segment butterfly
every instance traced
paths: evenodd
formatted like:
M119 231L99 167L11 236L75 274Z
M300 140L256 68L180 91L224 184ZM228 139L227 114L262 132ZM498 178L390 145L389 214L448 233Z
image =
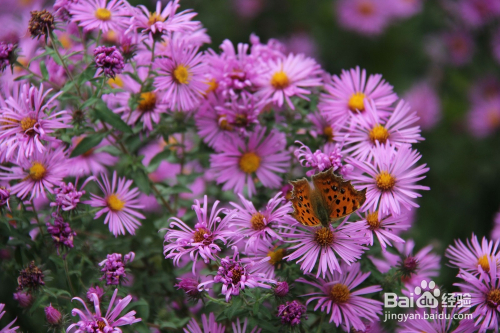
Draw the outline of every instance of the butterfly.
M312 182L315 188L311 188L309 181L305 178L290 182L293 187L291 201L295 210L292 215L297 221L306 226L315 226L322 225L326 228L333 221L344 217L354 212L363 205L366 199L366 188L360 191L355 190L350 182L333 173L333 168L312 176Z

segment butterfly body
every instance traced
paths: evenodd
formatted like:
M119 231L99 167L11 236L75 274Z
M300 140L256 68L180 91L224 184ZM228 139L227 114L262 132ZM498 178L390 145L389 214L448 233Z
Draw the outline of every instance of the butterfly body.
M359 191L355 190L350 181L346 181L340 176L334 174L332 169L327 170L312 176L313 189L306 178L290 182L293 187L291 201L294 208L293 216L297 221L306 226L315 226L322 225L326 227L333 221L344 217L352 213L362 206L366 199L366 189Z

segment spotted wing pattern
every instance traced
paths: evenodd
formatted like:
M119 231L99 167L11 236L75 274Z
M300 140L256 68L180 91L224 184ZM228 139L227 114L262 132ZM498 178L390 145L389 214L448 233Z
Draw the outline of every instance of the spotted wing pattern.
M311 202L311 197L312 193L310 185L307 179L304 178L299 180L290 182L292 184L293 188L291 199L290 199L293 205L294 211L292 215L297 221L306 226L316 226L321 224L320 220L315 216L315 212L313 206Z
M335 175L331 169L317 174L312 177L315 192L316 190L321 196L327 208L330 220L344 217L356 211L360 207L362 206L366 199L366 189L358 191L353 187L350 181L346 181L340 176Z

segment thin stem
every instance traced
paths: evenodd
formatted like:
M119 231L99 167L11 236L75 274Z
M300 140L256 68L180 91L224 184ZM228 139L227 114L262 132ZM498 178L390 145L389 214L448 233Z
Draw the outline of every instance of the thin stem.
M54 87L59 90L61 89L61 87L55 83L50 81L45 80L43 77L36 73L32 71L27 67L21 63L16 60L15 65L20 67L27 71L31 74L36 77L43 82L47 82L51 84Z
M109 131L110 135L115 139L115 143L119 145L119 147L125 154L130 155L130 153L128 150L119 139L113 132L109 130L105 122L101 122L103 126L106 131Z
M72 294L72 295L76 295L76 294L71 281L70 278L68 268L67 261L65 257L64 259L64 266L67 279L69 287L70 287Z
M218 299L213 298L207 294L203 297L205 297L211 301L217 304L223 305L225 306L229 306L229 304L225 302Z
M157 196L162 202L162 203L167 210L168 210L170 214L175 215L175 213L174 211L168 202L165 200L156 186L153 182L150 182L151 187Z
M39 219L38 214L35 207L34 203L31 204L33 211L34 215L35 213L35 218L39 227L40 233L42 237L42 240L44 237L44 233L42 227L42 225Z

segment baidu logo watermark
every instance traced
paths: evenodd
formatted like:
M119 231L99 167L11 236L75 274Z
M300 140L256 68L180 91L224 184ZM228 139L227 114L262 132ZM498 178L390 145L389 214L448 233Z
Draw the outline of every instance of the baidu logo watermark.
M467 313L462 314L455 311L446 311L447 309L466 308L470 308L471 304L471 295L468 293L441 293L441 291L432 280L428 282L424 279L419 286L415 287L414 292L407 296L399 296L395 293L384 293L385 321L392 319L400 321L404 321L423 318L428 319L451 319L453 314L453 319L457 319L472 318L472 315ZM438 308L443 310L440 314L436 311L429 313L423 311L405 314L401 313L391 313L388 309L401 308L434 309Z

